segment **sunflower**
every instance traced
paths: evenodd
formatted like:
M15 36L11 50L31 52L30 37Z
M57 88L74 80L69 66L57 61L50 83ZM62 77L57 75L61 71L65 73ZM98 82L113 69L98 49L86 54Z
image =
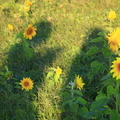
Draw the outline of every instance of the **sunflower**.
M116 17L116 15L115 11L110 11L107 17L109 20L114 20Z
M113 73L113 78L116 77L116 80L120 79L120 58L118 56L115 61L111 62L114 64L110 67L113 69L109 72L112 73Z
M36 30L38 29L34 27L30 24L29 26L28 24L28 27L23 34L25 35L23 36L27 38L25 39L32 39L32 37L36 35Z
M106 38L108 39L108 43L110 47L110 48L113 52L117 52L120 45L120 28L116 28L116 30L115 30L109 34L108 35Z
M13 25L9 24L8 23L8 28L9 30L13 30L14 29Z
M28 1L26 1L25 4L26 8L27 7L32 5L32 2Z
M58 75L62 74L62 69L59 67L57 67L56 72L56 74L60 74Z
M20 84L22 87L22 91L24 89L28 91L33 88L33 84L34 84L32 80L28 77L24 78L23 77L23 81L22 79Z
M78 89L82 90L84 85L86 84L84 83L83 82L83 81L81 77L79 77L79 74L76 78L75 82L77 86Z

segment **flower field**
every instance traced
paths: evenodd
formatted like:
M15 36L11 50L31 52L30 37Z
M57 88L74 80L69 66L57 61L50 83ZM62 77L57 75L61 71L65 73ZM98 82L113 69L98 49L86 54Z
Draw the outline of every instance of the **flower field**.
M120 1L118 0L51 0L1 0L0 3L0 36L1 34L0 43L0 109L0 119L3 120L120 120L120 15L119 11Z

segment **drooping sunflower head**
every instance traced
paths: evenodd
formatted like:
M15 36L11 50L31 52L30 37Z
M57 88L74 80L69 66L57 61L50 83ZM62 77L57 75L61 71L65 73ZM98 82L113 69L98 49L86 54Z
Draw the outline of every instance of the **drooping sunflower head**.
M60 74L58 75L62 74L62 69L59 67L57 67L56 72L56 74Z
M82 90L84 85L86 84L84 83L83 82L83 81L81 77L78 76L80 75L78 75L75 80L76 85L78 89Z
M28 27L23 34L24 36L25 37L27 38L25 39L32 39L32 37L36 35L36 32L37 28L36 28L30 24L29 26L28 24Z
M22 87L22 91L24 89L28 91L33 88L33 84L34 84L32 80L28 77L24 78L23 77L23 81L22 79L20 84Z
M111 67L112 68L110 72L111 73L113 73L113 78L116 77L116 80L120 79L120 58L118 56L115 61L111 62L113 63Z
M105 37L108 39L108 43L110 47L110 48L113 52L117 52L120 45L120 28L116 28L114 31L107 35L109 36Z
M109 20L114 20L116 17L116 15L115 11L110 11L107 17Z

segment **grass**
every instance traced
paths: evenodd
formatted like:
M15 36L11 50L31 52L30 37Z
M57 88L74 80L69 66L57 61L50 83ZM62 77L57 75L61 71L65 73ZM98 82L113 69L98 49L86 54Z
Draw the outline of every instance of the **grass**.
M13 78L16 78L17 80L13 79L7 82L12 84L12 86L8 85L8 87L13 87L15 82L20 80L24 77L29 77L33 79L37 87L34 88L34 96L32 92L29 99L25 97L24 93L19 90L14 89L14 91L10 90L3 85L0 87L2 88L0 92L1 96L0 101L2 105L0 109L2 111L0 117L5 120L13 119L30 120L36 119L41 120L57 120L64 119L66 115L64 114L67 112L61 110L61 105L62 99L59 94L63 92L58 89L62 87L75 79L75 74L83 76L85 83L90 82L89 78L96 80L95 75L94 77L90 75L89 71L91 71L90 64L93 60L97 60L102 61L102 55L85 57L86 53L92 46L96 46L96 44L90 44L89 40L96 38L97 32L102 31L108 31L112 29L107 23L107 15L110 10L114 10L117 14L117 19L114 25L114 27L120 26L119 24L120 20L120 16L118 12L120 3L118 0L79 0L40 0L33 1L33 5L31 7L31 13L27 14L24 10L23 12L24 0L7 0L3 1L0 1L0 16L1 20L0 25L0 64L0 71L5 71L5 64L9 70L13 72ZM21 32L21 28L25 27L29 24L34 24L37 28L37 34L32 41L28 40L30 47L34 49L34 55L30 61L27 61L24 54L22 50L21 40L16 36ZM64 78L64 82L58 87L49 88L47 84L44 79L50 67L55 67L60 66L63 71L62 77ZM94 84L90 83L91 87L87 86L90 94L86 94L87 99L94 100L95 95L99 88L96 87L97 84L99 87L99 81ZM11 23L14 27L13 31L8 30L7 25ZM96 77L101 78L101 74ZM17 95L18 91L21 96ZM99 48L101 46L97 44ZM23 101L20 101L21 97ZM108 62L106 59L106 64ZM15 94L11 93L14 92Z

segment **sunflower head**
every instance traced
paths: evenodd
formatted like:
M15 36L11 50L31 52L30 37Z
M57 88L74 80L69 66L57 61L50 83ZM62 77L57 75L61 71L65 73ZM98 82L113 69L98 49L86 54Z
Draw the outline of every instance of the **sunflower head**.
M113 78L116 77L116 80L120 79L120 58L118 56L115 61L111 62L113 63L111 67L112 68L110 72L111 73L113 73Z
M62 69L59 67L57 67L56 72L56 74L60 74L58 75L62 74Z
M24 89L28 91L33 88L33 84L34 84L32 80L28 77L24 78L23 77L23 81L22 79L20 84L22 87L22 91Z
M23 34L24 36L25 37L27 38L25 39L32 39L32 37L36 35L36 31L37 29L33 26L31 25L32 24L28 25L28 27Z
M86 84L84 83L83 82L83 81L81 77L78 76L80 75L78 75L75 80L76 85L78 89L82 90L84 85Z
M113 52L117 52L120 45L120 28L116 28L114 31L107 35L109 36L105 37L108 39L108 43L110 47L110 48Z
M110 11L107 17L109 20L114 20L116 17L116 15L115 11Z
M27 7L32 5L32 2L28 1L26 1L25 4L26 8Z
M8 23L8 28L9 30L13 30L14 29L13 25L9 24Z

